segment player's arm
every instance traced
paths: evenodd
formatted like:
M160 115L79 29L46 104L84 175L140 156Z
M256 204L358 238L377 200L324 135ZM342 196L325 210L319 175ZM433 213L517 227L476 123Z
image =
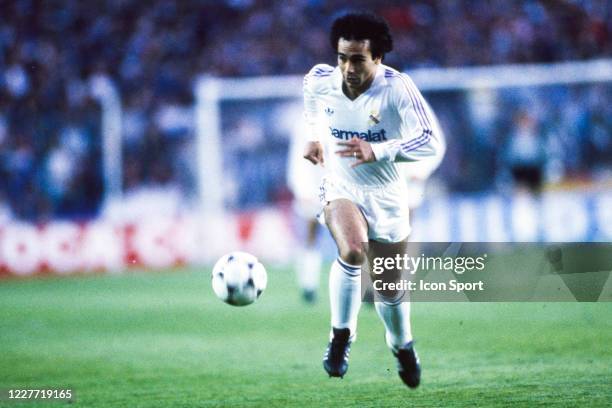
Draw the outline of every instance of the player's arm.
M396 139L386 142L371 145L376 160L381 161L411 162L417 161L441 154L444 148L444 143L435 117L422 95L410 78L405 74L394 78L393 89L394 102L398 113L403 123L403 134L401 139Z
M323 147L319 139L317 122L318 118L318 106L316 96L316 86L317 78L324 74L321 73L330 69L323 65L316 66L305 76L303 84L304 108L305 121L307 128L307 135L308 141L305 147L303 157L315 165L319 164L323 165L324 161L324 157Z

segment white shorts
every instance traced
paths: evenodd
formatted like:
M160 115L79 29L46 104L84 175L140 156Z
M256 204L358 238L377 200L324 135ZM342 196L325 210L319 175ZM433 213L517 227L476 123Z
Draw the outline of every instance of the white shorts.
M308 220L316 218L321 211L321 205L318 199L308 199L297 197L295 197L293 203L292 208L296 215L304 219Z
M320 187L320 199L322 204L326 205L333 200L342 199L347 199L356 204L363 214L368 224L368 238L381 242L399 242L407 238L411 232L409 217L407 190L405 184L400 182L378 187L363 186L341 181L331 176L325 176Z

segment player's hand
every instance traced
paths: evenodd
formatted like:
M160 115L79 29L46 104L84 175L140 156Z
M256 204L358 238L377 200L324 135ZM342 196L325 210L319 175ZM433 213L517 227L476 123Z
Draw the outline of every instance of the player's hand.
M341 150L336 151L336 154L342 157L351 157L355 159L355 162L350 167L354 167L365 163L377 161L375 155L371 147L370 143L354 136L351 140L344 142L338 142L337 145L343 147Z
M309 141L306 146L303 157L308 160L315 165L320 164L324 167L323 149L322 144L317 141Z

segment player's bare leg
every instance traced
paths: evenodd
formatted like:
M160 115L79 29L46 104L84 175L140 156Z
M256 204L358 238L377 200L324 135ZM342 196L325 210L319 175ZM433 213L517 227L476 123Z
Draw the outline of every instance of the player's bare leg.
M318 231L319 224L317 219L313 218L308 221L308 225L307 236L306 242L307 246L311 247L315 245Z
M343 262L352 265L360 265L364 262L366 254L365 253L363 243L367 242L367 232L368 228L367 223L363 215L357 206L349 200L345 199L331 201L324 209L326 223L336 243L340 257Z
M415 388L419 385L421 370L419 360L413 346L410 318L410 309L409 294L395 290L378 291L375 303L375 308L385 327L385 337L387 344L398 361L398 374L405 384L411 388ZM406 254L408 240L396 243L381 243L370 240L368 247L368 259L372 260L378 257L385 257ZM393 268L385 271L382 277L384 282L398 282L402 277L402 268ZM375 276L371 273L372 281L382 278L379 274ZM374 270L370 266L370 271Z
M308 219L307 226L307 233L305 241L305 246L301 249L297 259L297 263L296 267L298 282L301 289L304 300L309 303L315 302L320 279L320 272L322 259L320 252L317 247L317 236L320 226L319 222L316 218Z
M357 326L357 318L361 302L361 265L364 261L366 256L363 244L367 239L367 224L363 215L356 205L350 201L345 199L331 201L324 209L326 222L338 249L339 255L331 268L329 279L329 286L332 330L330 336L330 342L324 360L324 367L330 376L343 377L348 368L348 356L350 349L350 343L354 340Z

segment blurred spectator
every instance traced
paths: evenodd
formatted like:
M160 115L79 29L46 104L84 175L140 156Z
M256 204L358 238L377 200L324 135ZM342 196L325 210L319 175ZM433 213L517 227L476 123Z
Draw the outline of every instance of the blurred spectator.
M546 160L545 144L543 140L541 131L538 127L535 118L526 111L521 111L515 117L513 126L507 144L503 150L503 156L504 165L510 170L514 183L517 187L524 188L533 193L539 193L542 187Z

